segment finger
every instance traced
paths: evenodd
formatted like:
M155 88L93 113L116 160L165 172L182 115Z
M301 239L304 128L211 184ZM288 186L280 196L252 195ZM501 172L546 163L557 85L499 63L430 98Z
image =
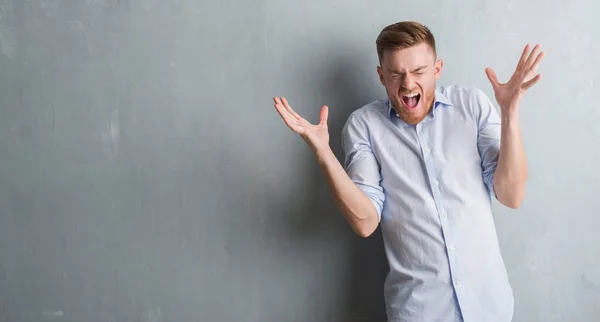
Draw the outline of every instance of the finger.
M534 62L538 56L541 50L541 44L540 46L539 44L535 46L532 52L529 56L524 66L524 71L528 72L531 68L533 66Z
M279 114L284 118L289 117L290 117L290 115L288 111L285 108L279 97L274 97L273 99L275 103L274 105Z
M283 105L283 104L280 97L275 97L273 98L275 105L279 105L283 108L286 108Z
M321 108L320 115L320 124L326 125L327 124L328 114L328 106L324 106Z
M535 77L530 80L526 82L522 85L522 89L527 90L537 83L541 78L541 74L537 74Z
M296 122L298 120L290 114L281 102L282 101L278 98L274 98L275 104L274 106L279 114L286 123Z
M289 119L297 124L300 124L298 123L304 120L303 118L302 118L290 108L286 108L284 102L283 103L284 98L278 98L279 103L277 103L282 113Z
M302 119L302 117L293 110L286 99L284 98L286 97L282 97L281 99L283 103L283 104L290 114L291 114L295 117L299 119Z
M540 52L536 58L534 62L532 67L530 68L529 73L534 74L536 73L539 66L543 57L545 56L545 54L544 52Z
M299 134L303 134L304 132L304 128L298 124L298 120L294 118L290 115L282 104L275 104L275 108L276 108L279 114L287 126L293 131Z
M285 105L283 97L275 97L274 99L276 104L280 106L282 110L284 110L288 115L293 116L293 115Z
M492 84L493 87L495 87L499 85L499 81L498 81L496 73L490 68L486 68L486 70L485 71L488 78Z
M517 72L524 68L523 67L527 59L530 46L531 45L527 44L524 49L521 56L516 68L516 70Z

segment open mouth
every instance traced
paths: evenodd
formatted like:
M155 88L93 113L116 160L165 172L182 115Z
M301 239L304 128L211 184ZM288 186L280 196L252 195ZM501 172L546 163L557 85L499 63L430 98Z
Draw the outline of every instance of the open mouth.
M408 94L402 95L402 100L404 104L407 108L412 109L416 108L420 100L421 96L419 93L410 93L412 94Z

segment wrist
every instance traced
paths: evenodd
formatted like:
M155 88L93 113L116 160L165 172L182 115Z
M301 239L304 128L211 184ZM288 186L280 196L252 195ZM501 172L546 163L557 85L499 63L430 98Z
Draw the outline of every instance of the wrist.
M509 133L518 133L520 130L520 116L516 113L506 113L501 116L501 128L503 135Z
M513 108L507 107L509 108L501 108L502 114L501 113L501 118L503 123L518 123L520 118L519 108Z
M334 154L329 145L326 146L321 148L319 148L315 149L315 154L320 165L321 164L325 164L329 162L329 161L333 159L337 160L337 159Z

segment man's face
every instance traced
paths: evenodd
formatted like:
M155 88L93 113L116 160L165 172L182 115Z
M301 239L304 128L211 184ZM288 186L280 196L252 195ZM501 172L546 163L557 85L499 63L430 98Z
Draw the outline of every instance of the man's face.
M377 70L381 81L393 106L397 113L403 121L409 124L416 124L423 120L431 108L434 100L435 84L440 75L443 64L441 60L436 61L436 58L430 46L424 43L415 46L399 50L386 50L383 56L383 60Z

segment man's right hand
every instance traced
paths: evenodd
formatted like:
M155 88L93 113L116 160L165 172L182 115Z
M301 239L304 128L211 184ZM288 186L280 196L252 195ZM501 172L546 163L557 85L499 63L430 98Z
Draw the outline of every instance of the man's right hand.
M327 123L328 111L327 105L322 107L320 113L320 122L315 125L310 123L295 112L288 103L286 99L282 97L274 97L275 107L278 112L289 128L296 133L302 136L314 151L321 167L323 170L334 199L335 203L347 220L354 231L359 235L363 237L367 237L373 233L379 224L379 219L377 210L369 198L354 183L350 178L341 164L338 160L329 146L329 136Z
M312 124L295 112L284 97L274 97L275 108L286 124L290 129L301 136L309 145L313 149L315 153L326 151L329 147L329 136L327 123L328 113L328 106L322 106L320 113L320 121L317 125Z

